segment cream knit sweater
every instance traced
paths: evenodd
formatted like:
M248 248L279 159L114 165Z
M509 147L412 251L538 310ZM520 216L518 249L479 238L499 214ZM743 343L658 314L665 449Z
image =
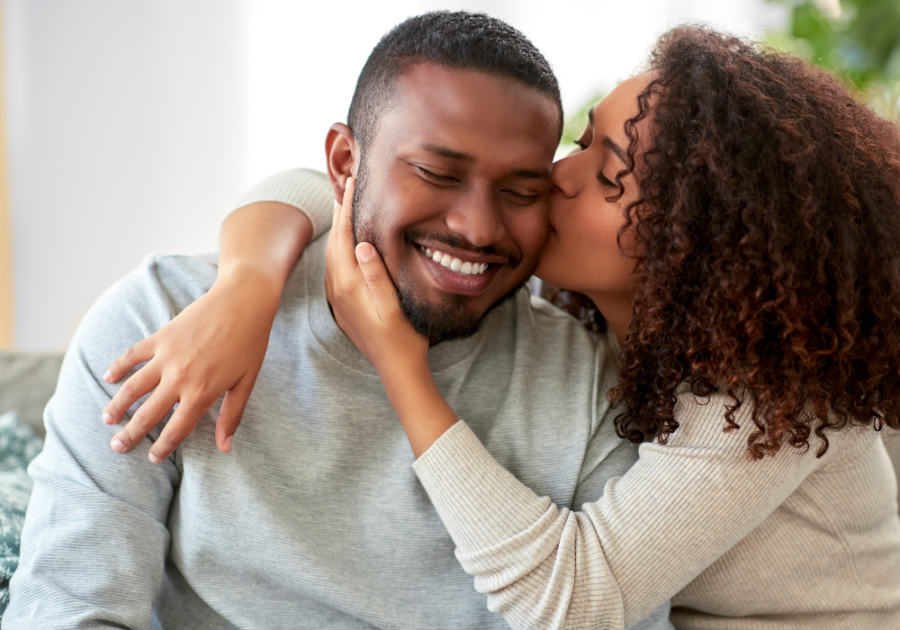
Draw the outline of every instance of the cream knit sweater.
M823 458L788 447L763 461L749 461L745 455L747 438L753 426L746 409L737 419L740 431L723 433L724 395L698 402L688 393L679 397L677 416L681 425L667 445L642 444L638 461L623 477L609 481L601 498L576 512L559 508L530 491L496 463L462 421L449 430L413 466L457 545L457 556L466 571L476 576L475 587L488 595L490 609L502 613L514 628L617 628L630 625L667 598L673 597L672 621L678 629L812 629L845 628L897 630L900 626L900 520L897 513L895 476L880 436L872 430L853 430L829 436L831 446Z
M681 629L900 629L900 531L895 474L879 434L869 429L829 434L830 448L822 458L815 458L816 441L809 453L789 447L759 462L746 459L747 438L753 428L747 404L738 415L739 431L724 433L724 395L701 401L682 393L676 411L681 426L665 445L642 444L639 461L622 477L609 481L601 498L576 512L554 506L548 498L537 496L500 466L462 421L444 434L413 466L457 546L457 556L466 571L474 575L476 589L488 595L489 608L503 615L513 628L626 628L668 599L673 598L672 622ZM248 193L253 200L268 199L300 207L309 215L318 234L328 227L333 208L332 193L322 174L297 169L273 176Z

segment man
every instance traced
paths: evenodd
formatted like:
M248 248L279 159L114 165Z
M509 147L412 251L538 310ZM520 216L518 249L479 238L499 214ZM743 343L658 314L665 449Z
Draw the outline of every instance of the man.
M102 297L80 327L65 362L56 395L46 411L47 443L31 470L35 485L4 628L150 627L152 616L163 628L502 628L503 618L490 612L453 555L453 544L410 467L412 456L375 371L334 323L324 292L324 239L310 246L289 278L262 369L232 454L220 455L201 430L157 467L147 460L148 439L126 456L109 449L109 428L96 421L116 390L100 376L122 350L159 328L209 289L216 277L215 263L205 257L155 256ZM601 495L605 481L625 471L635 459L635 446L616 440L612 426L601 422L612 354L596 347L575 322L548 307L533 308L520 288L534 267L545 236L550 167L562 124L558 86L545 60L522 35L501 22L480 15L438 13L410 19L387 34L373 52L359 80L347 126L334 125L327 139L327 169L338 196L351 173L358 175L356 230L380 248L401 292L408 317L434 343L429 356L438 385L496 458L530 487L561 505L575 506ZM459 270L425 257L429 246L460 260ZM642 627L667 627L662 609ZM202 422L213 423L215 407Z

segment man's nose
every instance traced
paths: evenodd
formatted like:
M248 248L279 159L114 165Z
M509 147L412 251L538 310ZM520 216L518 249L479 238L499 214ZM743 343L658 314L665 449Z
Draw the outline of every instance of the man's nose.
M465 239L475 247L486 247L499 243L506 234L499 201L491 190L475 189L461 199L459 207L450 212L445 219L448 228Z

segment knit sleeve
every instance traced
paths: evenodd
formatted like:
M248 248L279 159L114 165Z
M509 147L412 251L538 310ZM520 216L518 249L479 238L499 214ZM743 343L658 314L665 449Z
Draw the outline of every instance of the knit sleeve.
M676 416L681 426L666 444L641 444L639 459L624 476L608 480L601 498L574 511L554 505L547 497L539 497L500 466L465 424L459 421L414 463L414 469L457 546L457 557L466 571L475 576L475 588L488 596L489 609L501 613L513 628L629 628L674 595L773 512L820 463L812 453L785 446L776 456L753 462L746 457L747 437L755 428L745 404L735 418L742 429L729 433L723 432L727 397L719 394L700 402L688 393L679 397Z
M330 230L334 209L334 195L332 187L325 174L311 169L297 168L277 173L261 181L245 192L236 200L231 212L253 203L270 201L282 203L296 207L310 219L313 227L313 240Z

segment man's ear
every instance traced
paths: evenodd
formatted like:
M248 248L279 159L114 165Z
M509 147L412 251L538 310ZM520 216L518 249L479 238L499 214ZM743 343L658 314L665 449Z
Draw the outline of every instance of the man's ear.
M348 177L356 175L359 162L359 146L351 129L345 123L336 123L329 129L326 139L326 147L327 170L333 189L336 203L342 203L346 184Z

